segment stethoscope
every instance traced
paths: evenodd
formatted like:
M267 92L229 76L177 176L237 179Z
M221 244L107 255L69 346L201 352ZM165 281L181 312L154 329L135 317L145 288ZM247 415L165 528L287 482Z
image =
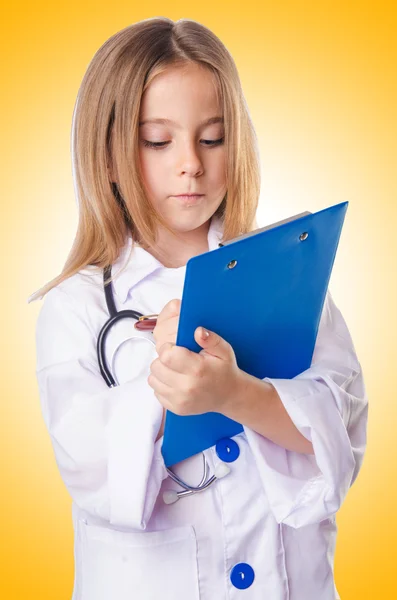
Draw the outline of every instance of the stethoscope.
M97 341L97 356L101 374L109 387L115 387L118 385L107 364L105 356L105 344L107 336L112 326L117 322L126 318L132 318L141 323L158 315L144 315L137 311L130 309L117 311L114 300L111 282L106 283L107 279L111 277L111 265L103 269L103 279L106 302L110 317L104 324L99 333ZM181 480L170 468L166 467L169 477L175 482L185 489L184 491L166 490L163 494L163 499L166 504L172 504L182 497L204 491L210 487L216 480L225 477L230 471L229 465L221 461L217 466L213 475L208 478L208 473L209 467L203 451L203 465L204 473L201 481L198 486L191 486ZM133 338L144 339L156 346L154 340L138 335L133 335L123 341L124 342ZM115 353L112 359L112 367L115 355Z

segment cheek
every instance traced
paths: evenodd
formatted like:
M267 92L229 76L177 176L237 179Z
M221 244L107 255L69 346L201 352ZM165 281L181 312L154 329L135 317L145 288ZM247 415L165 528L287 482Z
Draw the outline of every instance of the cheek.
M160 157L158 157L156 151L149 152L140 152L140 163L142 175L146 188L154 195L161 187L161 182L164 182L164 167Z
M212 185L216 186L220 188L226 185L226 156L224 152L220 152L215 156L213 156L212 160L209 162L207 172L210 176L209 178L211 179Z

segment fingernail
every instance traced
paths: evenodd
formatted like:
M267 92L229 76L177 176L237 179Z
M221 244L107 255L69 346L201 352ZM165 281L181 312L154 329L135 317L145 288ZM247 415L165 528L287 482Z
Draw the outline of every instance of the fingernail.
M209 333L206 329L202 328L201 329L201 333L202 337L207 338L209 337Z

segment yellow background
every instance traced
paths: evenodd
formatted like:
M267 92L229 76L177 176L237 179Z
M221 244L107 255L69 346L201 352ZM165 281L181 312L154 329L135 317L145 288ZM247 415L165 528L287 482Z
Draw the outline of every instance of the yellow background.
M75 234L77 218L70 159L70 132L74 102L84 73L97 48L116 31L147 17L191 18L211 28L225 44L236 61L250 112L259 138L263 179L258 221L260 226L306 210L315 211L346 200L350 201L329 287L349 326L364 372L370 404L367 449L362 470L337 516L339 528L335 564L336 583L342 600L390 600L397 597L395 569L396 512L396 417L397 211L396 207L397 153L397 55L395 2L302 1L222 2L189 3L166 0L147 3L61 0L57 2L14 2L2 9L1 148L2 183L1 206L2 303L1 312L2 415L0 429L2 543L0 597L11 599L70 600L73 583L73 536L70 499L56 465L50 440L42 418L35 376L35 325L41 302L27 305L27 297L61 270Z

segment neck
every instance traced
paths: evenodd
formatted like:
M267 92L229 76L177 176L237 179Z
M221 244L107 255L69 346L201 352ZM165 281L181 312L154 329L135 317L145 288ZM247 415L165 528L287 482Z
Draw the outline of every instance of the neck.
M198 228L192 231L178 233L178 238L175 237L166 230L162 229L158 230L156 244L154 248L146 248L146 250L162 263L165 267L172 268L176 268L186 265L187 261L192 257L205 252L209 251L208 238L208 233L211 219Z

